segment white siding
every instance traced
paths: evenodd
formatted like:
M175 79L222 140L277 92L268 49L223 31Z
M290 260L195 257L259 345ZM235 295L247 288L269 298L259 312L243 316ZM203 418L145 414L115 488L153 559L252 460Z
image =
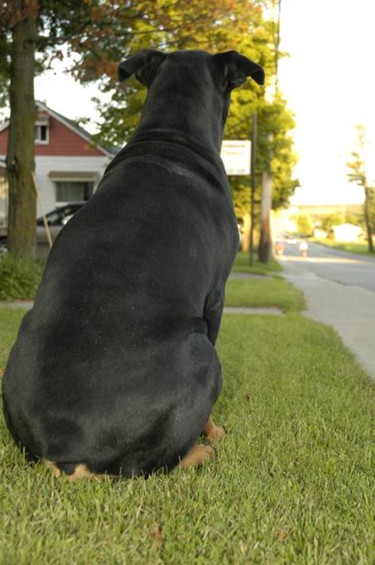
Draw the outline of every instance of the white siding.
M56 156L35 156L35 174L37 187L40 194L43 210L46 213L52 210L56 207L56 201L55 186L53 180L48 176L52 172L65 172L71 175L73 172L82 173L92 173L96 178L94 186L95 191L104 173L106 167L112 159L112 157L102 156L87 156L89 157L77 156L62 157ZM7 207L7 199L6 195L2 195L0 205L0 224L2 213L5 214ZM40 216L42 212L40 203L38 198L37 212L36 215ZM5 159L5 155L0 155L0 159Z
M39 191L44 211L46 213L55 208L56 204L55 186L53 181L49 176L50 173L57 172L71 174L75 172L80 173L92 173L95 178L94 191L96 189L111 158L104 156L80 157L36 156L35 161L36 170L35 173L37 186ZM38 201L37 216L40 216L42 212L40 204Z

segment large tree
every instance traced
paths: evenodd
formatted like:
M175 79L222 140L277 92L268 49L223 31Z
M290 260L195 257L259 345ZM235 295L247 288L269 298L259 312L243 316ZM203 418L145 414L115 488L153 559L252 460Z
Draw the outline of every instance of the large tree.
M36 107L34 97L34 79L36 72L41 70L46 62L47 53L52 57L56 52L57 46L77 35L90 20L91 9L88 2L76 2L72 0L66 0L62 3L49 0L9 0L1 4L0 44L3 55L0 65L0 98L4 101L4 90L8 87L10 112L8 149L6 161L9 191L8 244L9 253L18 258L33 259L35 252L35 233L36 190L34 182L34 128L36 116Z
M350 171L348 175L350 181L355 183L363 189L364 195L364 217L366 228L369 252L374 253L373 232L373 227L374 219L372 215L374 207L374 187L370 186L366 172L366 158L365 154L366 148L365 133L365 129L363 125L357 125L357 148L351 152L351 160L346 164Z
M34 100L34 88L35 56L37 37L37 19L38 7L36 1L29 1L15 0L8 5L7 19L12 38L10 52L10 106L11 114L7 158L7 168L9 191L8 248L14 255L28 258L33 257L35 245L35 215L36 197L32 179L34 171L34 125L36 112Z

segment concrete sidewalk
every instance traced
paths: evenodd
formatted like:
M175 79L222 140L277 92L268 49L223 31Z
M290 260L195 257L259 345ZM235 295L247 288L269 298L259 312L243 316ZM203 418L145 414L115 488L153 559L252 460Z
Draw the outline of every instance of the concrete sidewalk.
M304 314L310 318L333 327L341 337L344 343L355 355L360 363L375 380L375 293L355 286L348 286L321 278L312 273L298 269L288 262L283 262L283 276L304 293L308 307Z

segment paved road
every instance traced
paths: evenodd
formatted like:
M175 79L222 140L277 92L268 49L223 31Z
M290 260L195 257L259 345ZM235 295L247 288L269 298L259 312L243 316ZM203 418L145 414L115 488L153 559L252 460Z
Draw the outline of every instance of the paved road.
M375 259L335 251L313 244L309 244L309 257L303 258L299 256L297 247L287 243L284 254L280 259L284 272L285 278L291 281L295 286L303 291L308 305L306 316L331 326L337 331L345 343L352 351L365 369L375 378Z
M305 271L313 273L320 277L347 285L354 285L375 292L375 257L362 256L348 253L309 242L308 254L306 258L300 256L298 249L298 244L290 243L286 241L285 246L283 258L301 270L302 266Z

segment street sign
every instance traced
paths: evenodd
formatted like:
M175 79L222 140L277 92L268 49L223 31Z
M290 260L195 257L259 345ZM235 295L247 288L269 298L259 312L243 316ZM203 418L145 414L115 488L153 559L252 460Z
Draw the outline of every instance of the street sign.
M251 143L249 140L224 140L222 143L221 155L227 175L235 175L237 176L250 175L250 165Z

